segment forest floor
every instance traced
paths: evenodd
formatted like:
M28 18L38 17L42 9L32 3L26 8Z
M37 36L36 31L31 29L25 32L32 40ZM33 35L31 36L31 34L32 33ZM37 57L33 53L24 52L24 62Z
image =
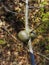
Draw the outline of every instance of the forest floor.
M17 35L19 31L24 29L24 26L25 22L24 24L25 19L24 21L25 17L25 13L24 15L25 11L24 13L25 9L25 4L27 4L22 1L21 3L21 0L20 1L18 0L13 0L15 1L10 0L6 0L8 1L0 2L0 65L31 65L31 63L29 53L28 45L23 43L23 42L18 39ZM45 27L43 28L47 29L46 32L42 33L42 34L38 34L39 33L40 33L40 29L39 31L40 28L36 30L35 29L35 33L36 31L38 35L37 38L36 38L32 40L32 44L34 52L35 60L36 65L49 65L49 27L45 28ZM40 16L40 12L41 13L39 9L34 8L34 9L28 11L30 12L29 15L29 24L30 28L34 29L35 27L39 25L41 21L39 20L41 20ZM37 6L37 7L40 5L35 2L30 2L29 0L29 5L32 6ZM49 5L47 5L45 7L47 12L48 10L49 12ZM41 31L43 32L43 30ZM41 26L42 28L42 25Z

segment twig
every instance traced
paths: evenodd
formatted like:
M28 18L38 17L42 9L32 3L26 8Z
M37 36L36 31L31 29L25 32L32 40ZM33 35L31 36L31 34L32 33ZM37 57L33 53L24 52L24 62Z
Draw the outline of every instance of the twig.
M5 26L3 26L2 29L8 33L16 42L17 40L17 38L9 32Z
M47 60L49 61L49 58L46 56L40 53L35 51L33 52L36 52L37 55L41 56Z
M8 12L16 15L21 14L25 15L24 14L23 12L19 12L19 13L13 11L7 8L7 6L5 6L2 2L2 7L4 8L5 12Z

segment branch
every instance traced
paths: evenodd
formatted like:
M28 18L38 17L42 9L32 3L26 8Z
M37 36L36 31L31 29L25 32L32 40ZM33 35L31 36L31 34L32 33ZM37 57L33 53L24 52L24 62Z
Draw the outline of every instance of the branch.
M34 53L44 58L49 61L49 58L45 55L44 55L41 53L35 50L34 49Z
M17 40L17 38L9 32L5 26L4 26L0 29L2 29L8 33L16 42Z
M49 58L46 56L38 52L37 55L41 56L49 61Z

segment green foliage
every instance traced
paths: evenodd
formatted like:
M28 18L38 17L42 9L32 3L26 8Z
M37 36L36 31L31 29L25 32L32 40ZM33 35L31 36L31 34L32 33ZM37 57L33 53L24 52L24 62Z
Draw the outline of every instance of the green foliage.
M48 35L45 39L49 44L49 38Z
M49 50L49 44L47 45L46 46L46 50Z
M45 22L49 22L49 12L45 12L47 13L42 13L42 21Z
M45 44L45 43L42 39L42 41L40 41L40 45L42 48Z
M45 46L47 51L48 49L49 51L49 37L47 37L49 36L45 37L45 41L47 41L46 46Z
M40 3L42 4L40 5L45 5L49 4L45 1L44 1Z
M49 12L45 12L47 13L43 13L42 16L42 21L45 29L49 29Z
M42 2L41 1L40 6L43 7L48 4L45 0L44 2Z
M39 9L41 10L39 11L44 12L44 8L43 7Z
M49 29L49 12L44 13L44 8L43 7L40 9L41 15L40 14L41 20L43 23L38 29L39 32L42 33L46 32L47 29Z
M5 44L5 40L1 39L0 38L0 42L1 46L3 44Z
M44 26L42 26L38 28L38 32L40 33L44 33L45 31L43 27Z

